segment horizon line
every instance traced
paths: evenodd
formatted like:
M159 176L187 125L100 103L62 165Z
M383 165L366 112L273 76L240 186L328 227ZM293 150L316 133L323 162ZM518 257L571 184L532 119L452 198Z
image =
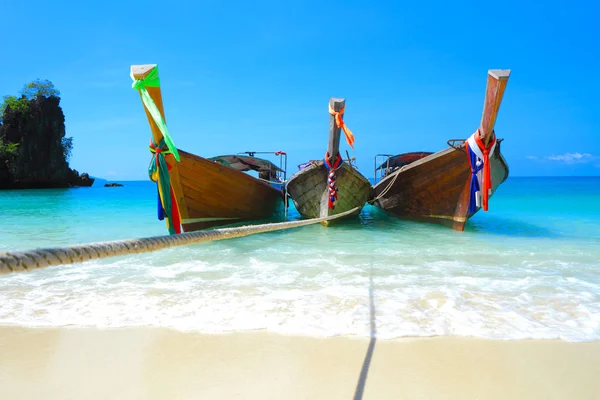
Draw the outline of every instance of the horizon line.
M518 175L516 176L510 176L506 179L515 178L600 178L600 175L526 175L528 176L522 175ZM115 180L111 179L107 179L93 176L89 176L97 180L101 180L109 182L139 182L146 181L151 182L151 179L117 179ZM374 179L373 177L369 177L366 179Z

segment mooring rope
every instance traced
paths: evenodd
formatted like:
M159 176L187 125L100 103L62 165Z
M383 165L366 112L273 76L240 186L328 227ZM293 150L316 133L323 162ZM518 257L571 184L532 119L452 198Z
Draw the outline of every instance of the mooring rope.
M387 185L381 193L376 197L370 200L369 203L372 204L387 194L387 193L391 188L402 171L404 171L406 167L411 164L407 164L407 165L402 166L399 170L394 172L396 174L393 178Z
M330 216L304 220L244 226L240 227L224 228L184 233L177 235L169 235L144 238L92 243L59 248L37 249L21 252L6 252L0 253L0 274L15 272L29 271L52 266L82 262L95 259L148 252L179 246L240 237L246 236L258 233L269 232L304 226L339 218L351 214L362 207L357 207L345 212Z

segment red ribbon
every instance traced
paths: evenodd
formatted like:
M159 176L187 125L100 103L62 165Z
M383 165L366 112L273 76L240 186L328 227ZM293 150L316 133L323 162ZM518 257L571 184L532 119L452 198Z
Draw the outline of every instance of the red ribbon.
M488 204L489 194L491 190L492 183L491 178L491 168L489 159L490 151L493 147L496 142L495 132L492 132L493 138L488 144L488 147L486 147L481 139L480 134L475 135L475 140L478 146L483 153L484 157L483 174L483 185L482 189L483 193L483 210L488 212Z

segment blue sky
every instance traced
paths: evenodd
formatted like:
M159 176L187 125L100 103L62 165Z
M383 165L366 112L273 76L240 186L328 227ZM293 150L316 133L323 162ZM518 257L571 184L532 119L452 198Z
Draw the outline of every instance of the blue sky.
M599 68L600 47L599 6L597 2L551 1L528 6L527 2L380 2L266 1L128 2L109 0L92 5L81 2L3 1L0 7L0 24L3 28L0 69L0 95L17 94L24 84L37 78L50 79L61 92L61 104L66 116L67 135L75 138L71 167L108 180L147 179L149 129L138 94L131 87L130 64L159 63L167 123L177 146L205 157L249 150L287 150L291 173L301 161L321 158L325 153L328 125L327 101L331 96L347 98L345 121L356 136L354 155L362 172L371 178L374 154L442 150L450 138L466 138L479 126L488 69L512 69L496 127L512 176L553 175L600 175Z

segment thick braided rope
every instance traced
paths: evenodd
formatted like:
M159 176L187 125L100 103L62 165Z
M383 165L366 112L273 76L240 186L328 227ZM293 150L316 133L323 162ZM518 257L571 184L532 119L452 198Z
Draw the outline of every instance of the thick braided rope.
M346 212L330 216L305 220L245 226L232 228L225 228L185 233L178 235L159 236L144 238L93 243L60 248L38 249L22 252L8 252L0 253L0 274L15 272L30 271L36 269L65 264L69 264L102 258L141 253L159 250L177 246L241 237L259 233L289 229L313 224L343 217L360 209L360 206Z

